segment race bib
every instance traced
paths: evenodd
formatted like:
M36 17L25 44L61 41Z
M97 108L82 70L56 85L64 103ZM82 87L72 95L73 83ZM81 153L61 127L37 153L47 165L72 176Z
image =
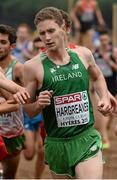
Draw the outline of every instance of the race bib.
M56 116L58 127L65 127L81 125L86 124L89 122L89 101L87 91L84 91L76 93L60 96L55 96L54 99L55 110Z
M8 113L0 115L0 127L5 127L9 128L13 126L13 122L11 113Z

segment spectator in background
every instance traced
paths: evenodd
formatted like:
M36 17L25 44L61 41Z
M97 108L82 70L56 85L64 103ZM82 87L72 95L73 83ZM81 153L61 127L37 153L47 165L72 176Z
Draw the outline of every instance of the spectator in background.
M79 44L83 45L91 49L93 48L92 40L93 36L94 30L93 31L95 24L96 26L95 15L96 15L98 22L100 26L105 26L105 23L101 12L97 2L94 0L81 0L77 1L73 8L71 12L71 17L73 21L73 25L75 29L77 32L80 31L79 42Z
M20 62L24 64L25 61L31 59L32 57L32 45L31 34L31 30L29 26L28 25L28 24L23 23L19 25L17 29L17 36L16 47L13 51L12 53Z
M45 51L46 50L45 47L44 43L42 42L39 36L38 36L34 38L33 43L33 54L34 56L40 53L41 52Z

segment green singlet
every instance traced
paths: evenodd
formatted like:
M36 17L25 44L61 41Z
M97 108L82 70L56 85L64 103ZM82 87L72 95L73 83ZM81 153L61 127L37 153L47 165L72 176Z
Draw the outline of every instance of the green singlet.
M40 91L49 90L53 90L53 95L51 105L47 107L43 110L43 114L47 136L45 142L45 159L49 166L50 170L57 174L62 175L66 175L71 177L75 177L75 168L78 163L85 161L97 155L100 150L102 145L101 141L101 137L99 133L93 127L94 119L91 102L89 96L89 77L87 69L84 66L77 54L69 50L68 49L68 53L70 57L69 63L65 65L57 65L52 62L46 55L47 54L42 54L41 58L42 60L44 71L44 76L43 85Z
M43 63L44 72L44 76L43 85L40 91L47 90L53 90L53 96L51 105L45 108L43 112L44 119L45 123L45 127L47 132L47 135L50 137L64 138L74 136L82 132L86 129L94 124L94 119L91 102L90 100L88 90L89 92L89 77L87 69L84 66L77 54L69 50L68 52L70 57L70 60L68 64L64 65L57 65L52 62L47 56L44 56L42 63Z

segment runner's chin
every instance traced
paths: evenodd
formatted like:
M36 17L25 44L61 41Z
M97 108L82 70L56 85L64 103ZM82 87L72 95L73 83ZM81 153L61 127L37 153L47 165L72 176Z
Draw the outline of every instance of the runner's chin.
M46 46L48 50L56 50L56 48L55 44L51 44Z

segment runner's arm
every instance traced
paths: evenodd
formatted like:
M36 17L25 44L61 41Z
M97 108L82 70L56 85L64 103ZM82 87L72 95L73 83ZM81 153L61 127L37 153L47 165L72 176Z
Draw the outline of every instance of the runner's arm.
M29 95L27 91L25 90L26 89L18 85L12 81L9 80L4 76L5 75L0 72L0 88L2 88L12 93L12 94L16 94L14 95L14 99L19 103L23 103L24 104L30 96Z
M35 73L32 67L29 62L26 62L24 65L24 85L30 95L30 99L29 99L27 104L23 106L25 107L24 108L25 112L27 112L27 114L31 117L37 114L37 108L36 93L37 85L35 75ZM39 114L39 110L38 108L38 112Z
M71 15L71 18L74 24L75 28L79 30L81 25L80 26L80 22L77 16L77 14L78 14L80 10L80 6L81 2L80 1L76 2L76 3L72 8L70 15Z
M14 100L10 100L6 101L0 104L0 114L12 112L17 111L19 108L19 104L14 103Z
M89 75L93 82L94 86L95 89L99 97L100 101L98 103L98 110L104 114L104 115L108 115L107 114L112 112L112 108L111 106L110 99L106 83L102 73L99 68L96 64L92 54L90 50L87 50L87 55L88 69Z
M95 0L95 13L97 17L97 19L99 23L101 26L105 26L105 22L102 15L100 8L97 2Z
M30 117L32 117L40 113L45 106L50 105L51 101L50 98L51 100L52 92L50 91L46 91L40 92L40 93L37 99L36 98L36 92L38 88L37 75L36 68L34 68L32 64L29 63L31 62L27 62L26 64L25 62L24 69L24 83L25 87L29 93L31 98L30 99L26 105L24 106L24 110L27 112ZM39 66L38 71L41 72L40 75L38 73L39 78L41 76L44 76L42 75L43 73L42 68L40 68L41 64L40 65L38 64ZM30 73L30 74L28 73L29 71ZM38 80L39 82L39 79ZM40 81L41 83L41 80Z

